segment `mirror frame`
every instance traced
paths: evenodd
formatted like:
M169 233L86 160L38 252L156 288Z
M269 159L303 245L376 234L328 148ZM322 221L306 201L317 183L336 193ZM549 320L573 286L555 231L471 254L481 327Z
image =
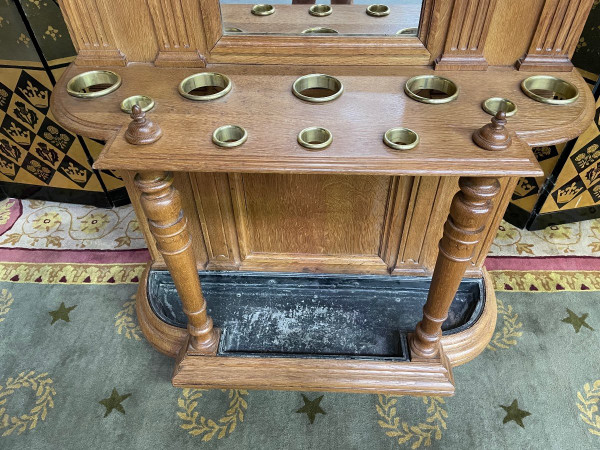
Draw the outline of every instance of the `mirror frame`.
M351 60L356 65L358 56L361 63L378 65L401 64L419 65L432 63L432 54L428 49L426 43L431 30L431 23L437 21L432 16L434 3L452 3L438 0L423 0L417 37L377 36L314 36L307 38L303 36L262 35L238 35L224 34L219 0L201 0L200 3L204 25L204 31L208 51L206 56L209 63L237 63L248 62L266 64L283 61L290 64L343 64ZM260 48L260 54L256 54L256 48Z
M146 62L162 67L204 67L209 63L319 65L428 65L435 63L435 69L460 70L485 70L488 64L484 50L488 32L493 28L497 42L499 33L505 33L503 26L511 16L505 6L499 8L495 29L491 24L499 0L423 0L418 37L376 36L330 36L224 35L219 0L137 0L124 6L121 0L58 0L78 54L75 64L91 66L123 66L131 62ZM569 38L570 44L563 49L538 50L538 38L533 43L529 34L536 27L540 36L546 36L548 27L574 37L580 31L593 0L580 0L586 5L569 16L571 20L567 21L552 11L560 9L556 2L550 4L548 0L534 0L542 16L538 16L536 12L524 17L532 23L522 33L509 36L513 51L508 53L496 45L492 51L495 64L513 64L522 54L535 53L547 66L549 61L562 70L570 69L567 56L573 53L576 40ZM545 20L556 17L556 21Z

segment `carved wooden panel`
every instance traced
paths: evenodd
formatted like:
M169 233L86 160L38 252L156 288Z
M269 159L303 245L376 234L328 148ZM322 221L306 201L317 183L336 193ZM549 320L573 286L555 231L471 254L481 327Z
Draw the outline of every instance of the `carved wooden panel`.
M399 274L414 273L430 274L433 269L437 255L437 245L441 236L443 224L447 216L452 197L458 188L456 177L415 177L412 184L410 199L406 207L403 229L398 231L399 245L395 264L390 264L393 273Z
M440 59L436 61L436 69L457 70L485 70L488 64L483 55L485 43L487 38L492 18L496 5L496 0L455 0L443 54Z
M546 0L537 25L536 31L527 54L518 61L518 69L528 71L544 70L571 71L573 67L570 60L578 41L587 17L594 0Z
M159 53L154 62L158 66L204 67L206 62L203 56L199 54L198 47L203 39L201 31L201 18L200 3L196 0L147 0L159 47Z
M61 7L72 38L78 52L77 64L94 65L100 60L105 64L118 65L125 65L127 61L118 48L109 21L110 13L103 0L61 0Z
M458 177L395 177L373 176L247 174L200 173L192 174L174 173L174 185L181 193L183 209L188 218L199 268L214 270L238 270L391 274L402 275L430 275L434 267L443 226L454 194L458 189ZM474 252L474 261L467 275L480 276L481 267L515 185L516 178L503 178L491 227ZM131 173L125 172L124 178L137 215L144 217L139 204L139 193L132 188ZM164 264L145 223L141 221L140 226L147 239L152 257L159 265Z
M339 271L360 271L386 273L387 267L379 255L385 217L390 178L365 176L353 177L340 175L332 176L261 174L245 174L237 178L236 191L244 195L236 195L236 211L243 269L267 268L271 270L305 270L318 271L334 267Z
M208 258L207 269L225 269L230 270L238 268L240 264L240 253L231 197L229 181L227 174L219 173L197 173L190 176L192 181L193 193L197 209L197 214L201 227Z

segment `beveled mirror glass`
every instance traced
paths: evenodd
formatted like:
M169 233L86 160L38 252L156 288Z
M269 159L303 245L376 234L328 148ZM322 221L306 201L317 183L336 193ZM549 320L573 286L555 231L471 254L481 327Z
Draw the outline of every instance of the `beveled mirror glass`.
M223 27L226 35L266 35L333 36L387 36L408 37L417 35L422 5L422 0L387 0L380 3L370 0L271 0L267 3L249 3L245 0L220 0Z

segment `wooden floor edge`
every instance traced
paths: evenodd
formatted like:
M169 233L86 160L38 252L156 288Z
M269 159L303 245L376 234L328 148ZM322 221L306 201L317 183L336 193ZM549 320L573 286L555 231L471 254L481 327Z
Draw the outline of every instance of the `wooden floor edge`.
M177 361L172 380L174 387L211 389L222 388L235 388L265 390L291 390L366 393L391 393L399 395L429 395L450 396L454 394L452 370L448 362L438 358L429 362L387 362L368 360L344 360L309 358L302 359L292 358L224 357L202 356L185 354Z

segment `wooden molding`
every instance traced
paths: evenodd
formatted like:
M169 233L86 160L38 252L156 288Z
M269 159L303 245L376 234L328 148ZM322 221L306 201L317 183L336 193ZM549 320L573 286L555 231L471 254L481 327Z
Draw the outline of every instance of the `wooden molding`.
M78 53L75 63L88 66L102 64L106 65L123 66L128 62L118 48L111 28L107 21L110 13L103 0L88 1L84 0L60 0L60 4L68 28Z
M496 5L496 0L455 0L443 54L435 63L435 68L443 70L486 70L488 66L483 54L485 44Z
M423 361L399 362L361 359L293 358L264 357L258 358L219 356L199 356L186 351L184 346L177 359L172 380L173 385L177 387L204 388L212 389L219 388L326 391L364 393L392 393L400 395L429 395L450 396L454 394L454 383L451 366L447 358L442 354L439 358Z
M201 23L200 3L187 0L147 0L159 47L159 52L154 62L158 66L183 67L206 67L206 59L199 51L198 35L202 41L202 35L196 30Z
M196 204L208 257L207 270L237 270L240 265L240 250L238 242L238 235L234 218L231 194L227 174L213 173L197 173L191 175L193 194Z
M570 59L573 54L594 0L546 0L538 22L536 30L527 54L517 62L517 69L525 71L539 71L543 70L560 71L571 71L573 67Z

